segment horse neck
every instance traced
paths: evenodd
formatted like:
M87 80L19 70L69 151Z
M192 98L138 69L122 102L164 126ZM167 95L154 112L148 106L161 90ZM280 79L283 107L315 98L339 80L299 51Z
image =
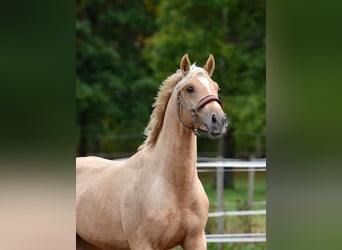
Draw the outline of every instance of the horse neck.
M197 149L196 136L188 129L183 126L180 122L177 111L177 103L175 93L173 93L170 98L164 117L163 125L154 149L158 163L158 168L162 168L162 172L170 182L174 182L176 186L182 188L184 192L185 186L192 184L197 177L197 170L196 166L197 156Z

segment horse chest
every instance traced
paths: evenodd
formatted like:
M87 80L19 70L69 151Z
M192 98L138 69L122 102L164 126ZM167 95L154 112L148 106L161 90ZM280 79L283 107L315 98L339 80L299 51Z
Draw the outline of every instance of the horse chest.
M154 211L149 213L148 226L148 231L150 232L145 231L148 235L149 241L158 249L168 249L173 247L181 243L184 239L186 235L196 235L204 229L205 221L199 215L188 209L177 210L175 209L165 209L167 210Z
M208 205L206 197L203 197L203 199L194 199L190 201L180 203L175 197L170 198L164 198L168 200L158 209L152 207L147 214L147 220L148 224L154 228L158 228L160 236L165 235L168 237L166 238L175 237L175 238L182 237L188 233L195 234L203 230L207 219Z

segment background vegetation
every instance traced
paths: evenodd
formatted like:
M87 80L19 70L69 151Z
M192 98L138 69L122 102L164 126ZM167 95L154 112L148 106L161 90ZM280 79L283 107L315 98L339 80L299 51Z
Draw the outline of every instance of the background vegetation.
M77 118L77 155L110 153L113 158L121 152L134 152L143 139L142 132L152 110L151 105L161 82L178 68L179 62L183 54L188 53L192 62L202 66L211 52L215 57L217 67L212 78L219 83L222 90L220 94L231 125L229 135L234 141L231 151L241 153L240 156L251 157L250 153L246 155L240 152L256 152L256 136L260 136L259 150L265 152L266 147L264 142L265 126L265 1L233 0L207 1L163 1L157 0L131 1L95 0L91 1L76 0L77 71L76 88ZM202 138L199 143L199 151L208 152L216 155L218 150L218 142Z

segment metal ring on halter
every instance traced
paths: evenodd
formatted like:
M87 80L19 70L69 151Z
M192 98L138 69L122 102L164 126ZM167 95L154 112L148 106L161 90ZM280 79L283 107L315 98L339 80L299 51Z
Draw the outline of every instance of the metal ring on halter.
M179 118L182 124L196 135L200 134L202 132L207 132L207 131L200 129L197 123L198 119L197 118L197 111L201 109L210 102L215 101L219 103L222 108L222 103L220 99L214 95L210 95L206 96L199 101L194 107L188 106L182 99L180 92L179 93L178 91L177 96L178 110L177 108ZM181 108L182 106L191 113L193 122L193 127L189 126L185 123L181 114Z

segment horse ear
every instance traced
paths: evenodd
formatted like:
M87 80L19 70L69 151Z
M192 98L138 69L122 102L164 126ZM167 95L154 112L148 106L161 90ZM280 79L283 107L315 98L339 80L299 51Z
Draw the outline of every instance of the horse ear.
M182 58L180 64L180 68L182 72L183 75L185 75L189 72L191 64L189 59L188 54L185 54Z
M208 72L209 76L212 76L213 72L215 68L215 62L214 58L212 54L210 54L209 59L208 57L206 64L202 67Z

